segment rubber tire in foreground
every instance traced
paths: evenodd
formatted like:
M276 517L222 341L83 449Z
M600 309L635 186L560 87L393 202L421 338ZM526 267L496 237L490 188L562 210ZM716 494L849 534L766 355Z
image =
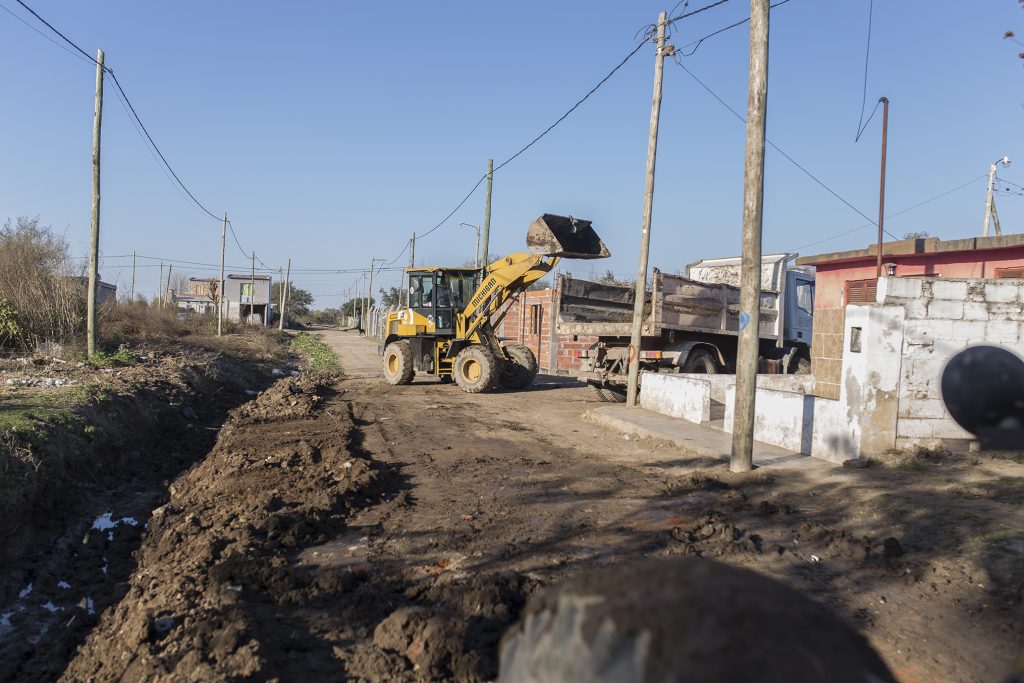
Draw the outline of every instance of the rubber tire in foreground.
M682 371L684 373L718 374L719 370L717 362L712 353L705 349L697 349L690 353Z
M530 348L520 344L511 344L504 347L509 359L506 363L506 367L501 379L501 385L506 388L517 390L524 389L532 384L540 370L536 357Z
M603 386L593 383L588 386L590 386L601 401L612 403L625 403L626 399L626 394L624 390L621 391L609 386Z
M472 345L462 350L456 357L453 369L456 384L464 391L468 393L479 393L491 389L497 384L500 373L498 361L490 351L479 345Z
M386 382L391 385L403 385L411 383L415 373L414 362L411 346L407 340L400 340L388 344L383 354L383 372Z

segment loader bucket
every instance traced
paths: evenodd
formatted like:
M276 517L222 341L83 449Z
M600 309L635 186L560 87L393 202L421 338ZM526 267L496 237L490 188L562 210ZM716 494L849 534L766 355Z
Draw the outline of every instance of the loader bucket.
M531 253L577 259L596 259L609 257L610 253L604 243L593 229L590 221L567 216L544 214L530 224L527 235L527 247Z

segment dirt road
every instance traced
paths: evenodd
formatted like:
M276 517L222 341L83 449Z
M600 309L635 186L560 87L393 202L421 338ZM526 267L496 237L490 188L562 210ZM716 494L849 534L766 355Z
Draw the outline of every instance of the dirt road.
M249 676L263 680L490 680L497 673L496 644L535 588L589 568L642 556L699 555L757 569L813 596L861 629L902 681L991 681L1005 673L1022 637L1024 467L1011 461L923 454L894 468L730 475L721 464L694 458L670 445L623 438L581 418L595 404L586 388L562 379L541 377L529 391L471 395L432 380L391 388L375 377L376 345L343 332L325 333L350 377L336 381L286 380L231 414L209 456L173 483L170 502L152 514L124 600L106 613L63 675L66 680L209 680Z

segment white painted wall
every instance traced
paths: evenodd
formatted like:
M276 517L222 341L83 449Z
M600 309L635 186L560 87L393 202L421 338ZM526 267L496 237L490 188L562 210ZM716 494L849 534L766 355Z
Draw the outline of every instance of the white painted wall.
M710 420L711 386L705 375L675 375L644 372L641 380L640 407L700 424L706 424Z

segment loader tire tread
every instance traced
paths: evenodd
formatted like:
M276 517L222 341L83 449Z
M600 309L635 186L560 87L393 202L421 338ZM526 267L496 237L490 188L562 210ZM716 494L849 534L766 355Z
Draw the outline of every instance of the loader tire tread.
M403 385L411 383L415 373L414 360L411 346L407 340L401 340L390 343L385 349L383 357L383 373L387 383L393 385Z
M504 348L510 360L506 361L506 371L501 378L501 385L506 388L516 390L524 389L532 384L539 371L539 366L535 355L529 347L521 344L510 344Z
M498 382L500 374L498 359L488 350L478 345L472 345L462 350L456 357L453 370L456 384L466 393L479 393L494 388Z

